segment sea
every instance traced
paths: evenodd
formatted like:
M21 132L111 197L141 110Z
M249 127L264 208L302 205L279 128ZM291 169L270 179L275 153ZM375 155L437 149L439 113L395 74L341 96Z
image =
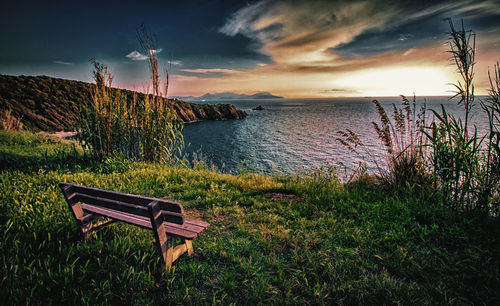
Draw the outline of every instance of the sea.
M200 160L222 172L231 173L240 173L244 171L251 171L268 175L300 173L321 167L335 167L338 171L347 175L363 164L370 172L378 167L374 160L384 160L385 150L375 132L372 122L380 122L373 100L379 101L390 116L394 105L401 107L401 97L363 97L358 98L308 99L262 99L250 100L194 101L196 103L229 103L247 112L248 116L242 120L203 121L184 125L183 133L187 158L193 160ZM443 104L448 113L463 118L464 106L449 97L416 97L416 110L425 105L428 123L433 119L432 109L440 112ZM356 154L350 151L337 141L338 131L353 130L365 144ZM478 102L472 112L470 120L477 128L479 135L484 134L487 128L487 119ZM260 105L264 110L252 110ZM485 97L477 97L477 102Z

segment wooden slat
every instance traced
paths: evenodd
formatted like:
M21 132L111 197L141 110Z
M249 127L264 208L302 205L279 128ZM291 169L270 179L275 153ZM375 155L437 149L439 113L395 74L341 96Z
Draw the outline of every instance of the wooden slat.
M185 220L183 215L179 213L175 213L163 210L162 211L163 217L165 222L167 222L174 223L182 225L184 223L184 219Z
M74 198L83 203L91 204L95 206L101 206L107 208L132 214L145 217L149 217L148 211L146 207L139 205L130 204L119 201L109 199L90 196L85 194L75 193ZM164 217L164 221L179 224L183 224L184 218L182 214L173 212L166 211L162 211Z
M188 251L186 244L181 244L177 246L173 249L173 256L172 261L174 261L184 253Z
M181 225L174 224L170 223L165 223L165 227L168 234L177 237L190 240L196 238L200 233L204 231L205 228L201 227L193 226L187 224Z
M119 201L92 196L85 194L76 193L76 197L79 202L96 206L99 206L132 214L145 217L148 217L149 215L146 207L138 205L129 204Z
M110 209L100 207L88 204L81 204L82 208L86 211L116 220L122 221L131 224L136 225L148 229L152 229L150 220L148 218L134 215Z
M184 222L186 223L195 226L199 226L205 228L207 228L209 225L209 223L205 222L206 221L191 219L186 219L185 217Z
M182 205L182 204L172 201L168 201L163 199L159 199L151 198L153 200L157 200L159 203L162 210L172 212L183 214L184 212Z
M103 208L88 204L82 204L82 208L86 211L93 213L116 220L122 221L131 224L139 226L143 228L152 230L151 222L148 218L134 215L122 212L118 212L114 210L110 209ZM196 238L200 233L204 231L206 227L197 226L185 223L181 225L168 222L164 222L165 229L168 235L179 238L186 239L190 240Z
M106 190L90 187L66 183L60 183L71 188L71 192L75 192L101 198L105 198L131 204L137 205L146 206L153 201L158 201L162 210L178 213L183 213L183 209L182 204L177 202L160 199L153 198L137 195L129 194Z

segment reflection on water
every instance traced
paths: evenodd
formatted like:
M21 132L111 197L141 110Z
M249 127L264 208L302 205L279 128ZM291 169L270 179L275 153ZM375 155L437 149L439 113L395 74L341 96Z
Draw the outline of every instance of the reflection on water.
M358 134L372 154L376 156L383 156L384 152L374 132L371 122L379 120L371 98L341 98L343 99L299 100L286 99L230 101L223 103L231 103L248 112L248 117L242 120L208 121L184 125L183 133L188 153L201 152L219 168L223 165L225 169L234 172L246 161L250 161L255 171L270 174L275 172L288 173L299 171L304 168L331 165L341 162L350 168L354 167L362 160L361 156L351 153L336 141L336 131L350 129ZM426 97L425 102L428 109L438 110L443 103L450 114L462 114L462 107L444 97ZM400 105L400 98L377 98L390 113L393 103ZM471 118L481 131L486 128L486 117L479 113ZM251 110L261 104L265 110ZM425 103L423 98L416 101L420 104ZM373 167L371 160L366 160L369 166ZM432 112L428 111L428 117Z

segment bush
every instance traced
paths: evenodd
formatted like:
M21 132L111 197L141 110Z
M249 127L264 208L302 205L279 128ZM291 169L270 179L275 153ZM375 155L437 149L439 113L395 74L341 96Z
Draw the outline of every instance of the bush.
M364 152L371 157L378 169L378 177L385 186L393 190L403 189L409 186L421 188L425 188L429 185L430 177L425 165L425 161L422 149L426 141L424 133L426 108L422 107L417 113L416 106L416 97L411 102L406 96L402 96L402 109L393 104L392 121L378 100L372 101L375 105L380 119L380 123L372 122L375 132L383 144L386 150L386 157L383 164L379 161L367 150ZM364 144L358 136L350 130L336 132L339 136L336 140L355 153L358 147L364 148Z
M94 158L100 160L109 155L117 154L127 157L140 158L151 161L168 162L180 154L183 145L182 126L178 121L176 113L169 106L169 102L166 96L168 87L168 70L164 96L159 89L156 52L147 52L150 62L156 65L150 64L153 82L153 94L146 94L138 101L136 93L130 101L120 90L111 88L113 78L106 65L99 63L96 59L92 60L94 67L93 75L96 83L92 91L92 103L87 107L81 108L80 117L77 121L76 128L79 132L78 139L84 148L91 152ZM144 37L140 38L147 42L151 42L148 32L141 32ZM145 49L154 50L151 44L146 43Z
M471 131L469 124L470 111L475 107L474 82L473 84L475 57L475 33L464 29L463 24L461 30L456 30L450 20L450 45L452 58L456 65L462 80L455 84L456 92L455 96L460 98L458 103L464 105L464 113L463 118L457 118L448 114L442 105L440 113L433 111L437 121L433 122L427 135L430 142L430 151L429 166L435 177L435 186L439 189L441 197L445 204L453 208L476 213L489 213L498 214L499 204L500 181L499 118L500 113L499 92L500 84L498 63L495 67L495 73L493 78L490 73L490 82L491 88L488 98L479 102L489 121L489 129L485 135L478 135L475 125Z
M471 213L488 214L498 217L500 206L500 73L500 67L498 63L494 66L494 74L489 73L490 86L489 95L484 101L480 99L480 106L487 116L489 127L484 135L479 135L475 126L470 126L470 113L476 105L474 92L475 34L462 28L457 30L450 20L450 53L462 80L454 84L456 91L454 96L459 98L459 104L463 105L464 111L462 118L449 115L443 105L440 112L432 111L435 118L428 127L425 122L425 106L417 113L415 107L415 96L412 103L403 95L402 109L393 105L392 121L378 101L374 101L381 122L373 124L378 137L387 149L385 168L365 149L366 154L372 157L379 170L378 177L385 185L396 191L410 187L409 191L419 187L421 191L426 191L428 187L437 192L442 203L454 209ZM353 152L365 147L360 138L351 130L338 131L337 141Z

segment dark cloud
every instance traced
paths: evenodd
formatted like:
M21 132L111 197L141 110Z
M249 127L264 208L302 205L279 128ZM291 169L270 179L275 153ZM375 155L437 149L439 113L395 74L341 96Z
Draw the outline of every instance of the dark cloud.
M347 59L369 56L386 52L406 50L431 44L437 41L445 41L449 31L449 20L453 20L458 25L462 19L468 29L472 28L477 32L500 28L500 10L495 8L496 1L461 1L453 2L443 1L439 3L432 2L428 3L415 2L418 6L412 6L413 10L408 21L403 18L397 18L386 26L381 28L369 29L358 35L348 42L331 49L331 51Z
M385 29L373 29L362 33L349 42L330 49L334 53L341 56L342 58L349 59L369 56L392 51L401 51L434 43L445 41L448 29L448 21L435 15L431 15L393 28Z
M173 60L182 61L192 68L202 65L211 66L223 63L228 66L231 61L243 60L256 62L269 61L266 56L258 52L252 46L254 41L244 36L229 37L219 32L220 28L231 13L241 8L242 4L234 1L213 1L146 1L138 2L126 1L84 2L52 1L46 2L34 1L30 2L10 1L2 4L0 11L0 36L2 40L0 47L0 74L2 67L21 65L42 66L52 63L54 58L63 58L68 62L87 63L90 58L95 57L106 62L118 62L134 51L141 51L136 38L136 30L141 23L145 22L158 41L158 47L165 51L158 55L161 60Z

